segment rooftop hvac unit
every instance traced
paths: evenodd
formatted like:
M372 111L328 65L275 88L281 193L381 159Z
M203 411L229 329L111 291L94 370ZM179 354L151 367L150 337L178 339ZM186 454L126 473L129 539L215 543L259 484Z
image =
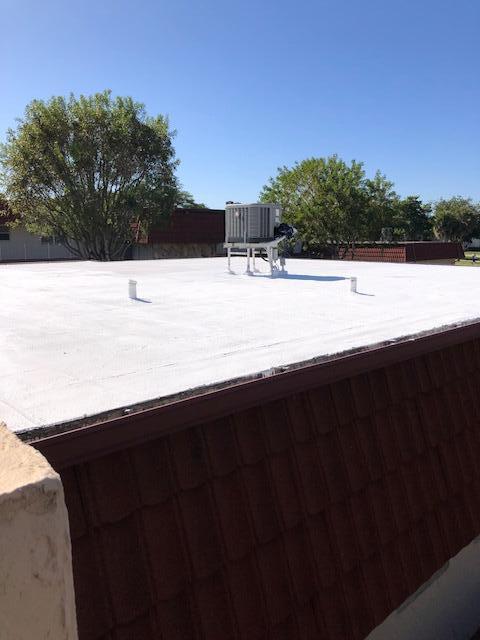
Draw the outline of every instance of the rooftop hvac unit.
M278 204L260 203L254 204L227 204L225 210L226 219L225 223L226 232L225 243L259 243L272 241L275 237L275 228L281 223L281 208Z
M225 210L225 248L227 248L228 264L228 269L231 273L231 255L247 255L247 274L252 275L257 271L255 267L255 255L265 256L269 263L271 275L274 276L281 272L285 273L285 259L281 256L280 261L281 271L277 265L279 259L278 244L287 238L292 238L296 230L290 226L281 222L281 206L273 203L257 203L251 204L227 203ZM253 272L250 267L251 258L253 265Z

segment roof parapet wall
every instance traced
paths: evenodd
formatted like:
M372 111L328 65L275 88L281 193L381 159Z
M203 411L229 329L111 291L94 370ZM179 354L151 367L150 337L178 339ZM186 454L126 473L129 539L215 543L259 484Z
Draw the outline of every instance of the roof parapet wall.
M72 572L70 534L62 484L59 476L40 453L23 443L0 423L0 584L4 585L0 590L0 634L3 640L28 640L46 638L54 638L58 640L77 640L77 634Z

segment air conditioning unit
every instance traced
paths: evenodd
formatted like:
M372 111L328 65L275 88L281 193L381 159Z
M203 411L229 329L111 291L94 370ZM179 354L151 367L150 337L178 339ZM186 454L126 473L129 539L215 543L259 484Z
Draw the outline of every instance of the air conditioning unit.
M278 204L268 203L240 204L237 203L233 204L227 204L225 208L225 226L226 232L225 243L238 243L251 244L269 242L275 240L275 229L281 222L281 208Z

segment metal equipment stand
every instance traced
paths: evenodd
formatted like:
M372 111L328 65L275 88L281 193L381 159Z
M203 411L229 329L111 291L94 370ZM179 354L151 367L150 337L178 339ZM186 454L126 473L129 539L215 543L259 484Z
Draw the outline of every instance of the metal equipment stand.
M261 243L224 243L224 246L227 250L227 259L228 271L232 274L231 263L231 256L246 256L247 260L247 265L245 273L249 275L253 275L258 272L255 265L255 259L257 251L265 250L267 254L267 258L269 265L271 278L280 275L285 275L288 273L285 269L285 259L283 256L279 258L278 251L278 244L285 238L281 237L269 242Z

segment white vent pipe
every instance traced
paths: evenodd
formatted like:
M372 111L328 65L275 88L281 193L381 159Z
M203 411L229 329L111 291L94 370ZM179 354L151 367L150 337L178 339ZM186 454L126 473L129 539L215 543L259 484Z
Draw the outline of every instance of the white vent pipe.
M137 291L136 287L137 285L137 281L133 280L129 280L128 283L128 294L130 299L137 299Z

